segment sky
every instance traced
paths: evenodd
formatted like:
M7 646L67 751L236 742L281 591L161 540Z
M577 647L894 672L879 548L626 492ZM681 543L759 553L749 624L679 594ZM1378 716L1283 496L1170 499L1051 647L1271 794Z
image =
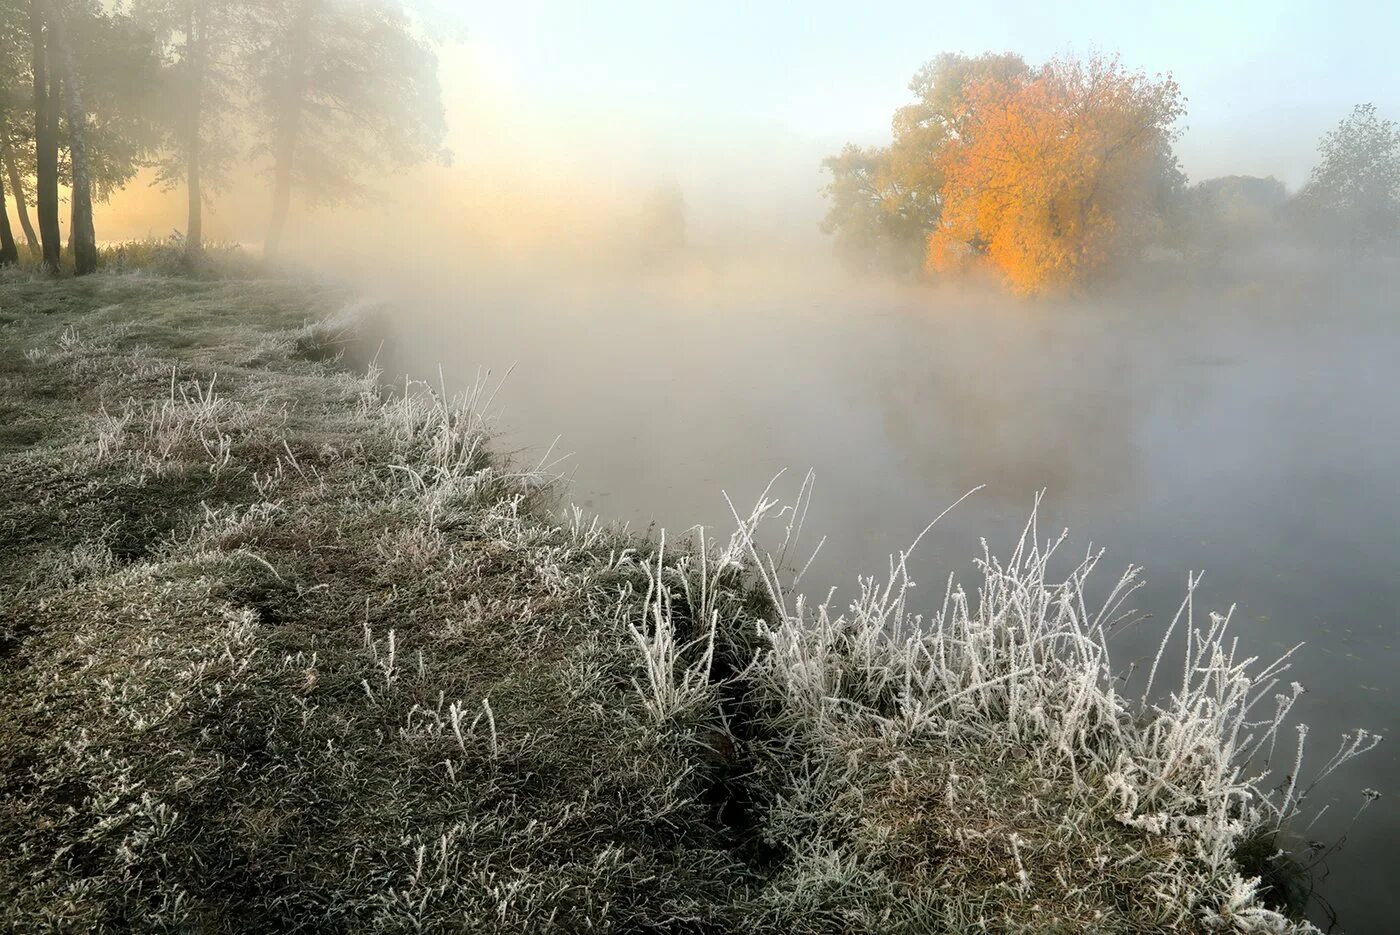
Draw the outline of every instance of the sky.
M1385 117L1400 118L1400 2L1229 2L1155 4L981 0L971 3L693 0L510 0L408 0L438 54L453 165L381 180L385 198L347 213L308 215L292 224L313 239L376 216L386 230L394 210L421 216L425 188L443 214L440 237L459 236L463 220L521 240L590 239L636 206L638 190L671 183L682 189L691 230L804 242L821 240L823 160L849 141L871 146L887 142L892 113L911 98L907 82L920 65L941 52L1015 51L1034 64L1054 55L1120 54L1130 68L1173 73L1188 101L1177 153L1191 181L1229 174L1274 175L1295 191L1306 179L1319 137L1359 102L1374 102ZM159 236L184 225L183 192L159 193L142 179L97 209L108 238ZM268 204L265 175L251 173L240 197L219 197L206 213L205 230L214 239L260 239Z
M738 146L780 137L826 151L846 140L875 144L888 138L889 115L908 98L907 81L920 64L942 51L1017 51L1034 63L1056 54L1120 53L1129 67L1174 74L1189 102L1179 157L1192 180L1233 173L1277 176L1294 189L1305 180L1319 136L1358 103L1372 101L1386 114L1400 112L1400 2L1313 2L1095 3L1022 0L958 4L921 2L691 2L624 0L608 2L475 2L447 7L439 0L428 16L467 42L443 48L448 114L467 115L459 100L467 79L488 79L523 112L596 128L673 158L684 147ZM458 119L453 147L469 156L476 145L467 122Z

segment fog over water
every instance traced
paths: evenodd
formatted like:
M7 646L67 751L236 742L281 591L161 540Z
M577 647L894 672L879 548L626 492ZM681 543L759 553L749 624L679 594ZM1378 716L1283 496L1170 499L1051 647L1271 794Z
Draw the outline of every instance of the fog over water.
M1360 726L1392 735L1400 700L1394 681L1400 557L1400 404L1394 363L1400 353L1395 266L1330 261L1278 251L1216 264L1210 273L1169 262L1146 270L1091 299L1026 301L1008 298L987 284L945 288L848 277L821 251L696 248L677 256L494 264L428 280L380 267L359 276L365 292L386 301L388 336L379 360L390 371L462 388L483 368L510 374L498 398L504 442L525 463L566 452L567 499L606 518L680 531L698 523L727 533L734 525L721 491L746 508L781 469L777 491L791 497L809 467L817 478L805 546L829 537L801 585L814 598L834 585L853 595L857 574L880 573L932 518L974 486L985 485L927 535L913 562L927 612L941 603L945 575L956 570L972 588L971 563L984 536L995 553L1008 554L1041 488L1041 536L1071 528L1066 559L1092 544L1109 549L1099 573L1106 587L1128 563L1144 565L1148 583L1133 603L1151 616L1116 639L1120 665L1148 657L1182 598L1187 572L1205 570L1197 614L1237 604L1235 631L1248 653L1270 658L1306 641L1291 674L1309 688L1298 711L1312 729L1309 762L1320 767L1345 730ZM1364 785L1386 793L1329 863L1322 889L1351 931L1368 931L1400 911L1382 856L1400 827L1400 757L1389 742L1328 780L1313 806L1334 805L1307 834L1329 842L1346 827Z

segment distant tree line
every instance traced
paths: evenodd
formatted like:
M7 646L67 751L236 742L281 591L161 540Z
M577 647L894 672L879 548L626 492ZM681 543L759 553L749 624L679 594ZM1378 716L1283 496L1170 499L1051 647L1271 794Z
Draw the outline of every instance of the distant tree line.
M1359 107L1321 141L1320 161L1303 190L1291 199L1278 180L1233 176L1189 186L1173 152L1185 101L1171 76L1128 71L1117 58L1055 59L1034 68L1014 53L968 56L946 52L923 66L908 85L916 100L895 112L890 145L867 148L851 145L825 161L829 209L823 225L845 258L861 266L942 274L988 265L1018 292L1045 292L1089 281L1150 244L1205 249L1279 225L1289 225L1336 246L1363 253L1400 246L1400 130L1368 104Z
M259 164L270 174L272 196L264 249L275 254L283 237L294 190L310 203L338 201L364 194L365 177L441 155L445 126L434 55L396 0L133 0L129 6L94 0L0 0L0 236L0 263L16 263L19 251L6 207L12 201L27 248L49 272L60 265L59 188L70 189L69 247L77 275L94 271L98 260L91 206L129 183L142 168L154 167L157 184L189 192L184 249L192 259L203 250L203 207L225 186L234 165Z

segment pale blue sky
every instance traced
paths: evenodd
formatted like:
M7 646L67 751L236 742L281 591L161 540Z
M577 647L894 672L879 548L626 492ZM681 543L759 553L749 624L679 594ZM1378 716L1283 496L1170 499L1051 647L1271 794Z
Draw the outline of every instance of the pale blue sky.
M1120 52L1128 66L1174 73L1188 99L1187 130L1177 150L1193 179L1234 172L1276 175L1295 187L1305 178L1318 135L1359 102L1372 101L1388 116L1400 118L1400 2L1202 2L1167 4L1034 2L755 2L518 2L466 3L452 13L469 38L505 74L524 106L577 120L646 127L674 142L688 136L789 133L819 148L847 138L876 143L888 134L889 114L908 98L906 81L922 62L941 51L1015 50L1034 63L1056 53Z

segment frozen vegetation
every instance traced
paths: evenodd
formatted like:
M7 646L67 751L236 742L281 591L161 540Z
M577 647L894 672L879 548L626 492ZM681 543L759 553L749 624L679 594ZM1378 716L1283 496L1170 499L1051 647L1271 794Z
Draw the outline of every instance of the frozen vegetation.
M1105 588L1087 584L1099 555L1052 575L1058 537L1043 537L1033 521L1005 559L986 554L970 591L951 581L931 618L915 614L903 553L844 599L805 600L793 585L808 484L787 508L768 500L736 511L735 531L639 536L564 506L549 464L512 465L491 447L493 382L453 400L425 385L390 385L362 358L344 295L291 282L121 273L51 283L14 272L1 279L0 429L0 680L0 921L11 931L743 932L985 931L1305 932L1296 870L1305 857L1290 833L1315 781L1378 740L1368 733L1314 739L1287 718L1300 691L1284 660L1256 660L1230 636L1228 616L1194 614L1189 594L1150 665L1128 673L1110 662L1111 630L1124 618L1137 573Z

